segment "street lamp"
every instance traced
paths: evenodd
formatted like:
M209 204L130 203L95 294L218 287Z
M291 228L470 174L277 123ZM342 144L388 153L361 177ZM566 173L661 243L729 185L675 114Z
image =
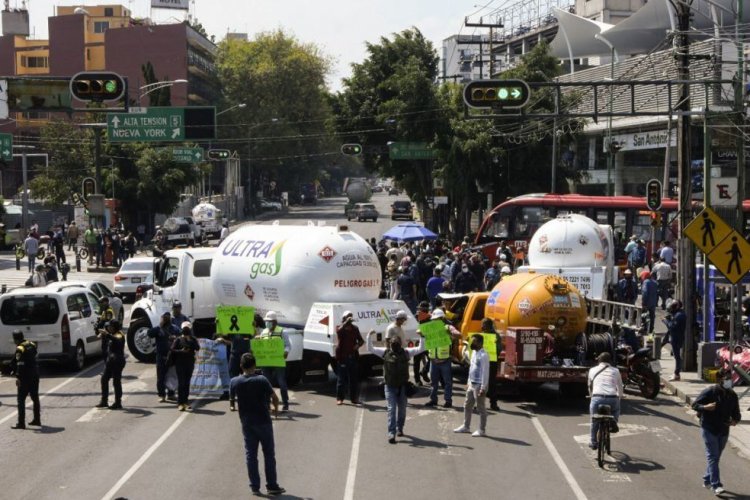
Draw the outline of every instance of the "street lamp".
M138 98L139 104L141 98L155 91L163 88L170 87L178 83L182 84L189 82L185 79L178 79L174 80L169 80L156 82L139 87L139 91L142 91Z
M246 108L247 104L243 102L232 106L216 113L216 116L226 113L234 109L241 109Z

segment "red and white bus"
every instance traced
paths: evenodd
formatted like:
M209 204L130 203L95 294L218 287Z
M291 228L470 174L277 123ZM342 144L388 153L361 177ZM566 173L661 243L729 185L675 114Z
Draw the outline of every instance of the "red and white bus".
M647 242L647 249L651 249L652 227L652 213L646 205L645 197L621 196L591 196L575 194L548 194L540 193L525 195L509 199L498 205L485 217L477 233L474 244L481 247L483 252L488 258L493 259L499 242L504 239L515 253L517 259L523 259L531 237L540 226L549 220L561 215L574 213L584 215L599 223L611 225L615 234L616 261L621 262L626 258L622 249L632 234ZM678 238L677 209L678 200L672 199L664 199L660 210L661 222L654 228L654 238L658 242L665 240L674 241ZM744 204L744 227L748 228L748 217L750 213L750 201L746 200Z

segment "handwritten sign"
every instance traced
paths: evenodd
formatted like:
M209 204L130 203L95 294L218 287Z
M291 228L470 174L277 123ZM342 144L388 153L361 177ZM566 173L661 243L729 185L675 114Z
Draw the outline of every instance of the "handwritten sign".
M198 341L200 345L200 349L196 354L195 368L192 375L190 383L190 392L193 394L221 394L229 389L230 376L229 375L226 351L226 347L222 344L209 339L200 338Z
M451 345L452 341L451 337L446 330L446 325L440 320L433 320L419 325L419 331L424 335L425 349L430 350Z
M256 367L285 367L286 363L284 357L284 346L283 339L279 337L272 337L268 338L255 338L251 340L251 351L256 360Z
M216 310L217 333L222 335L231 334L254 335L255 331L254 323L255 313L254 307L248 306L218 306Z
M497 345L496 343L497 337L495 333L481 333L484 339L483 347L489 358L490 362L496 362L498 358L497 355ZM474 335L473 333L468 335L470 339Z

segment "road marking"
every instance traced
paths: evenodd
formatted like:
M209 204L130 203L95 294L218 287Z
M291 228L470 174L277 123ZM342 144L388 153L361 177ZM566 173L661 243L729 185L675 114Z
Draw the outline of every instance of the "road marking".
M542 425L534 413L527 411L528 414L534 426L550 454L571 488L574 494L578 500L587 500L587 498L572 474L561 457Z
M146 378L151 378L150 374L146 377L147 371L143 371L137 379L123 384L123 391L122 402L125 402L129 396L135 393L142 392L149 386L141 379ZM93 407L75 421L78 423L83 423L98 422L113 411L103 408L99 408Z
M365 400L362 396L362 392L360 387L360 404L357 410L357 414L355 426L355 432L353 438L346 483L345 487L344 500L352 500L354 497L354 489L357 469L360 444L362 432L364 411L364 404Z
M40 396L40 401L46 398L46 396L50 395L57 391L72 381L87 374L97 368L102 364L102 361L99 361L87 369L79 373L75 376L67 379ZM1 419L0 420L0 425L17 415L17 409ZM26 405L27 409L32 407L32 402Z

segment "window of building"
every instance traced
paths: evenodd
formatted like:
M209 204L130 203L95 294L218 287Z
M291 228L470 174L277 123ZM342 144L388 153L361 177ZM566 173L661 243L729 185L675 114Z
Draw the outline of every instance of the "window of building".
M105 7L104 10L104 16L107 17L113 17L114 15L114 9L110 7Z
M48 68L48 58L43 56L21 56L21 66L29 68Z
M107 21L97 21L95 22L94 23L94 33L104 33L109 27L109 22Z

